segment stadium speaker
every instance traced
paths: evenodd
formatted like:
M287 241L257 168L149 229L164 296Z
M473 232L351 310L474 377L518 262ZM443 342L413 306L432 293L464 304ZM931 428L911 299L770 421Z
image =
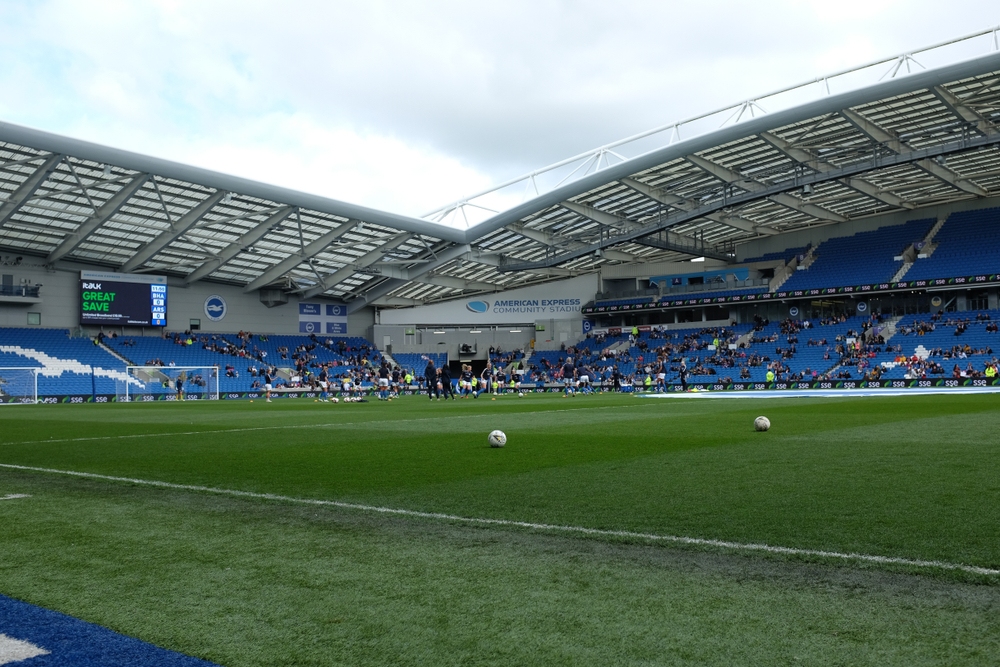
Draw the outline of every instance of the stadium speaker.
M269 308L288 303L288 296L282 289L260 289L259 294L260 302Z

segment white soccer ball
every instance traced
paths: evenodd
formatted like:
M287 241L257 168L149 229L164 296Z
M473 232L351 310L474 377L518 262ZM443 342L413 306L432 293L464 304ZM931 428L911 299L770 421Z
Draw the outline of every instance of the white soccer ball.
M339 398L337 397L333 397L329 400L333 403L339 403Z
M760 416L755 419L754 424L756 431L765 431L769 430L770 426L770 422L768 418L763 416Z
M493 430L488 437L488 441L491 447L496 448L504 447L507 440L505 433L499 430Z

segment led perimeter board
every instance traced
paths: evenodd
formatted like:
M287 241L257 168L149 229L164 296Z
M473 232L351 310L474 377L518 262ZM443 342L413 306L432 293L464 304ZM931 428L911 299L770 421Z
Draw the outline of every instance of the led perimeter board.
M81 325L156 326L166 326L167 285L165 276L109 273L90 271L81 271Z

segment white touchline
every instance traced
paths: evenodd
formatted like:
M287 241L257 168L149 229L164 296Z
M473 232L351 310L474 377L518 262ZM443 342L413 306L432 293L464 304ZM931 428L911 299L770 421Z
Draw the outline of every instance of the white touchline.
M9 494L0 498L0 501L5 500L17 499L24 498L28 498L32 496L23 494Z
M282 430L320 428L344 426L367 426L378 423L383 423L378 419L373 419L369 421L355 422L344 422L280 426L272 426L181 432L146 433L111 436L101 436L54 439L0 443L0 446L9 446L39 444L50 444L68 442L101 441L120 439L127 439L192 435L232 433L272 430ZM605 406L594 408L587 407L540 411L525 411L504 413L504 417L520 415L544 415L559 412L567 412L587 410L601 410L613 407L617 409L637 407L646 407L638 404L630 406ZM393 420L393 423L404 423L430 421L481 418L481 414L475 415L443 415L438 417L398 420Z
M76 471L70 471L0 463L0 468L5 468L123 482L140 485L294 503L335 507L361 511L465 523L469 524L520 527L538 530L635 539L722 548L737 551L754 551L789 555L812 556L886 564L954 570L983 575L1000 575L1000 570L962 564L851 553L847 553L697 538L535 523L512 520L468 517L447 514L381 507L327 500L298 498L280 495L121 477Z

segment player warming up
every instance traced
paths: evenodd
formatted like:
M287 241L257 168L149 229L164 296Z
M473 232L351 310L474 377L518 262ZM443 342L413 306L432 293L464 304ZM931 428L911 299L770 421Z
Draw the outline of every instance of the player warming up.
M574 385L575 383L575 370L571 358L567 358L562 370L563 371L564 397L570 396L575 397L576 394Z
M462 371L459 380L459 389L462 399L467 398L472 390L472 385L473 373L469 364L462 364Z
M387 361L383 360L378 371L378 394L379 400L389 400L389 384L390 372Z
M428 358L428 362L424 372L429 400L434 400L435 394L436 392L440 399L440 396L438 389L437 390L438 385L437 370L432 360Z

